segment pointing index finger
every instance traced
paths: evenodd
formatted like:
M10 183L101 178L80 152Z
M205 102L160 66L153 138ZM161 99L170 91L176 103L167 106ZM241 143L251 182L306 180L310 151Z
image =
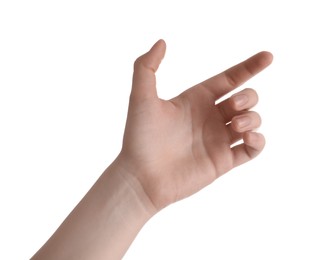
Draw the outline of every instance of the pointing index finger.
M200 84L206 88L214 95L215 99L218 99L241 85L260 72L264 69L271 64L273 57L271 53L263 51L232 67L217 75L206 80Z

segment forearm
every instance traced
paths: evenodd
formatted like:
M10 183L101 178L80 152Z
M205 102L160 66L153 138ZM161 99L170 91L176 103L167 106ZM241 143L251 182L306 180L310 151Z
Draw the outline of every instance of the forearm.
M43 259L102 259L121 259L136 236L142 227L155 212L151 210L148 199L144 194L143 190L136 184L134 179L128 179L127 174L124 178L123 169L116 162L110 165L94 185L82 200L43 247L33 256L32 260Z

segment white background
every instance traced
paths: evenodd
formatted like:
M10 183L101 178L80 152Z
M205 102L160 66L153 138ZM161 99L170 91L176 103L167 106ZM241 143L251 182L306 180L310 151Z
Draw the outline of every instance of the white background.
M186 1L73 1L69 0L43 1L27 1L1 0L0 6L0 259L28 259L42 246L114 158L120 150L131 83L133 61L161 37L167 41L167 54L158 73L158 91L161 98L168 98L262 50L268 50L274 54L274 64L244 86L257 89L261 101L256 108L264 119L260 130L267 137L267 145L263 153L255 160L233 170L197 194L165 209L146 224L126 254L125 259L255 259L320 259L320 223L319 108L319 31L320 19L317 1L258 1L254 0Z

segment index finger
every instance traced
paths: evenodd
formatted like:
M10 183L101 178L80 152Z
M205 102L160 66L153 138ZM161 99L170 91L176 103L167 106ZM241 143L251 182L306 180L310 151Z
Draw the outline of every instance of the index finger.
M200 84L209 90L214 96L216 100L238 87L260 72L264 69L271 64L273 57L271 53L263 51L234 66L219 74L206 80Z

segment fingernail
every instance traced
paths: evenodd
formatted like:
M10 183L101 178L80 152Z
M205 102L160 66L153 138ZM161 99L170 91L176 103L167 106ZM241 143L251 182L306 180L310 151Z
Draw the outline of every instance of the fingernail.
M241 107L245 105L248 101L248 97L244 94L238 94L240 95L236 95L232 97L233 100L236 106L237 107Z
M238 128L244 128L250 125L251 121L251 118L247 116L242 116L237 118L236 118L235 122Z

